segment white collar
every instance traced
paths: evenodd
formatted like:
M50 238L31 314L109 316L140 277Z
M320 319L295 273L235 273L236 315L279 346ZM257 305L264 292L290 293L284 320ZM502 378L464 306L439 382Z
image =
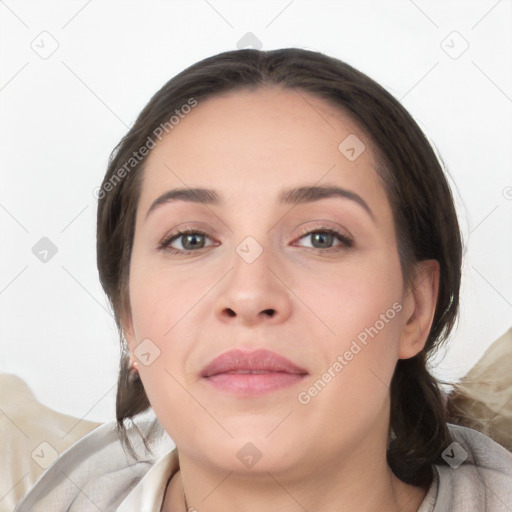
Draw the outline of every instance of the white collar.
M169 480L179 469L179 462L177 449L175 448L161 456L144 476L130 492L115 511L118 512L132 512L136 510L139 512L160 512L163 502L167 485Z

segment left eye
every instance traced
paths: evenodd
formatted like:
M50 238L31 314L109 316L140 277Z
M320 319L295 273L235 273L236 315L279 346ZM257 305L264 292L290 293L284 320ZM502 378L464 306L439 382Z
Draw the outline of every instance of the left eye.
M184 230L172 234L168 236L159 244L158 248L169 252L173 254L188 254L206 247L204 241L208 236L206 233L195 230ZM299 239L311 237L313 245L312 249L317 249L323 252L332 251L337 251L346 248L352 247L354 244L353 240L345 235L331 228L323 228L309 231L301 235ZM179 249L172 247L172 243L180 238L183 249ZM332 247L334 240L337 240L342 243L337 246Z
M316 229L303 234L300 238L311 237L313 245L318 244L321 246L319 247L315 246L312 248L326 251L329 250L333 251L340 250L340 245L333 247L331 245L335 239L341 242L341 248L346 247L353 247L353 240L341 233L333 229L327 228ZM329 248L324 246L329 245Z

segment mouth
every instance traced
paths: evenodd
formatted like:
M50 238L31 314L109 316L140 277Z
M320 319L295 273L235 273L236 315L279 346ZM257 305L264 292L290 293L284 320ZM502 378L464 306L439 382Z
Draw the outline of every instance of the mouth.
M272 351L261 349L249 352L236 349L222 354L209 363L202 371L200 375L208 383L218 390L242 397L253 397L272 392L298 384L309 374L306 369L302 368L283 356Z

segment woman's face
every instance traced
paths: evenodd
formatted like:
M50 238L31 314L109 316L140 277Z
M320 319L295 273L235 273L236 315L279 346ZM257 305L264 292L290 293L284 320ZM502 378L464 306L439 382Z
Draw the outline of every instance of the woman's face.
M411 295L404 290L391 208L379 177L368 137L347 117L313 96L288 90L262 89L232 93L201 102L160 141L146 161L137 216L129 279L131 317L125 329L129 348L139 359L138 369L149 399L157 417L184 457L227 470L277 472L301 467L311 471L313 460L341 460L372 439L387 440L389 417L389 385L398 357L410 357L423 347L413 347L406 326L413 309ZM233 349L248 353L261 348L280 354L302 369L303 373L225 373L205 378L201 372L214 358ZM196 189L211 189L219 199L215 202L179 199L154 202L175 189ZM289 191L303 187L337 187L348 192L323 197L311 191L296 204L281 197L299 197ZM174 237L182 228L198 233ZM324 231L337 230L341 238Z

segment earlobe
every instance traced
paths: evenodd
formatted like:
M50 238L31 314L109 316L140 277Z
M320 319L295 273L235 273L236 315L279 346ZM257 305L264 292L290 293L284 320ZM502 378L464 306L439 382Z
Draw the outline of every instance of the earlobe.
M402 329L398 351L398 359L409 359L419 353L424 347L428 337L432 324L436 308L439 286L440 270L440 266L437 260L425 260L417 262L412 282L409 286L404 301L404 305L405 323Z

